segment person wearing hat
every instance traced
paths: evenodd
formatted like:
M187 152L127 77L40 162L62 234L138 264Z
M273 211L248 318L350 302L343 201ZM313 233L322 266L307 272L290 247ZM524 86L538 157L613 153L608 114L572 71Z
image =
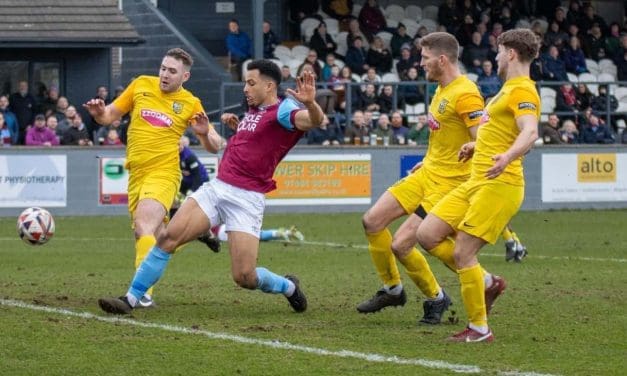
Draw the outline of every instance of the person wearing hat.
M25 141L25 145L32 146L46 146L59 145L59 141L54 132L46 127L46 120L43 114L39 114L35 116L34 125L28 128L27 131Z
M399 22L397 27L397 31L393 35L390 44L391 49L393 58L398 59L401 55L401 49L404 44L411 45L412 39L407 33L406 27L403 23Z
M401 56L397 63L396 62L397 73L400 79L403 80L407 79L409 69L413 67L420 69L419 61L414 58L411 54L411 48L409 44L404 44L401 48Z

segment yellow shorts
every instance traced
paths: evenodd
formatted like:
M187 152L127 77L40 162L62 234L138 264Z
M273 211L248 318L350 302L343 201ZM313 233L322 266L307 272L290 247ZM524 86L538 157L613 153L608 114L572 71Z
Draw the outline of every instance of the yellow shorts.
M140 172L136 170L130 172L128 186L128 209L132 219L134 217L134 213L140 200L148 198L153 199L159 202L163 205L167 212L171 207L179 189L181 177L179 172L173 172L165 170L154 169L154 170Z
M497 181L468 181L449 193L430 212L449 224L455 229L463 231L469 234L482 239L491 244L495 243L506 226L519 209L524 198L524 187L511 185Z
M414 213L420 204L427 213L431 210L439 200L443 198L446 194L464 182L464 179L446 179L433 174L424 168L420 168L415 172L398 181L387 190L396 198L407 214Z

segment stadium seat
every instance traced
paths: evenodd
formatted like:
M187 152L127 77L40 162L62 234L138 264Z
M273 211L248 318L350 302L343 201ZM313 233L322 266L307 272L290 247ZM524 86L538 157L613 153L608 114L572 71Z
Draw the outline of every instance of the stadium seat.
M246 75L247 67L250 62L252 62L252 59L246 59L242 64L241 69L242 69L241 73L241 77L244 78Z
M583 83L587 83L586 84L591 93L595 95L598 95L598 85L590 82L597 82L597 78L596 75L589 73L581 73L579 76L579 82Z
M540 95L542 98L547 97L551 97L555 99L556 97L556 90L552 88L548 87L541 87L540 90Z
M533 20L534 24L535 22L539 23L542 29L542 34L545 35L548 29L548 25L549 26L547 21L543 19L535 19Z
M435 32L437 29L437 22L433 20L429 19L422 19L418 25L421 26L425 26L427 29L429 33Z
M414 36L418 30L419 26L419 25L416 21L406 18L405 18L400 21L406 26L407 34L407 35Z
M428 5L423 8L422 13L422 19L430 19L436 21L437 19L438 14L439 10L437 6L433 5Z
M362 81L360 76L358 74L354 73L352 73L352 76L351 76L355 82L360 82Z
M400 82L400 80L397 74L389 72L390 73L385 73L381 78L382 82L386 83L391 82Z
M595 75L601 72L600 71L600 70L597 62L591 59L585 59L587 69L591 74Z
M339 21L333 18L325 18L324 21L327 27L327 33L333 36L334 37L340 32L339 27Z
M390 72L393 73L394 73L398 74L396 66L399 61L399 59L393 59L393 61L392 68Z
M353 7L352 15L355 17L358 17L360 12L362 8L362 5L358 4L354 4Z
M390 4L385 8L384 13L386 17L386 19L392 19L397 21L401 21L405 16L405 12L404 8L399 5L395 4Z
M419 6L415 5L408 5L405 9L405 17L408 18L412 19L415 21L420 21L422 18L422 10Z
M348 49L347 42L347 38L348 32L344 31L339 33L338 33L337 37L335 40L338 46L336 50L337 54L344 56L345 56L346 53Z
M274 56L280 60L285 62L289 61L292 57L291 49L288 47L283 45L279 45L275 48L274 52Z
M303 62L306 57L308 53L310 48L304 45L295 45L297 46L293 46L291 50L292 58L300 61Z
M531 26L530 22L524 19L520 19L516 24L516 28L525 28L530 29L531 27Z
M335 60L335 64L341 69L345 66L345 62L342 60L336 57Z
M392 28L396 29L398 25L399 22L395 20L387 18L386 21L386 25L388 28Z
M599 73L597 76L597 81L600 82L612 82L616 81L616 77L613 75L609 73Z
M627 87L617 87L614 93L615 97L620 101L618 102L623 102L627 103Z
M578 81L578 76L573 73L568 72L567 74L568 78L569 81L573 83L577 83Z
M285 65L288 65L290 69L290 71L293 77L295 77L297 76L298 68L303 61L303 60L292 59Z
M308 43L315 30L321 22L318 19L309 17L302 20L300 26L301 34L304 38L304 42Z
M390 42L393 36L392 33L385 31L381 31L376 34L376 36L382 37L381 38L383 41L385 48L390 49Z
M555 102L555 98L553 97L542 97L541 100L541 112L544 113L550 113L554 111L556 103Z

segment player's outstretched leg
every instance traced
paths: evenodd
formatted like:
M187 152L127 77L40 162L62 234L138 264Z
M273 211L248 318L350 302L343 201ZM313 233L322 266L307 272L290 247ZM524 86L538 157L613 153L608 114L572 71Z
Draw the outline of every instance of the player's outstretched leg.
M255 269L257 277L257 288L266 293L283 294L287 299L294 311L301 313L307 309L307 300L305 295L300 286L300 282L298 278L292 275L287 275L283 277L276 274L263 267L258 267Z

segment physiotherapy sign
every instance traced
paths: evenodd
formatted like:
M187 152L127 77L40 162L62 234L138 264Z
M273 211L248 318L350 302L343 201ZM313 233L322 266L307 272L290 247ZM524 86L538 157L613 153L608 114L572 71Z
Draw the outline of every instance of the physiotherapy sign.
M600 202L627 201L627 153L596 153L592 154L542 154L542 202Z
M273 178L277 183L277 189L267 194L267 205L336 205L371 204L371 154L309 154L288 156L278 165Z
M65 207L67 196L67 159L65 155L1 155L0 160L0 207L11 208L16 207L20 208L33 206L52 207Z

